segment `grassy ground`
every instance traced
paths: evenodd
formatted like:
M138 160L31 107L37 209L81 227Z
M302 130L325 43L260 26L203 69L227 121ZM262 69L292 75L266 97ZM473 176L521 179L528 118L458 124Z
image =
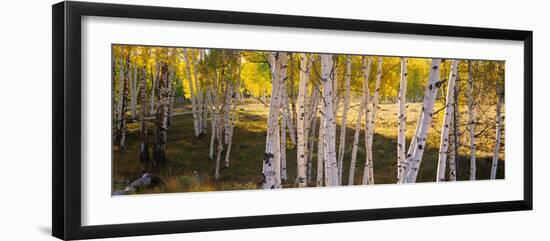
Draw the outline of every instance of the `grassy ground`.
M172 124L168 132L167 151L168 162L163 168L157 168L139 162L139 123L128 123L127 149L123 158L117 145L113 146L113 182L112 191L124 189L123 180L133 180L145 172L160 176L165 182L164 186L138 191L141 193L190 192L253 189L259 188L262 166L262 158L265 147L265 140L267 108L259 103L249 103L238 108L238 121L235 127L229 168L221 167L219 180L214 180L215 161L209 159L210 133L197 139L193 134L193 123L191 115L174 116ZM375 184L396 183L397 109L396 104L381 104L375 124L375 134L373 146ZM438 132L441 125L442 112L435 117L434 127L430 130L417 182L431 182L435 180L440 137ZM495 131L493 127L478 138L477 167L477 180L489 179ZM356 111L352 108L348 113L347 135L344 163L344 184L347 184L356 115ZM288 182L284 187L291 187L296 174L296 150L289 139L287 143L287 160ZM469 148L463 145L460 149L458 160L458 172L459 180L467 180L469 176ZM414 131L421 104L409 104L406 137L409 144ZM358 150L358 158L354 184L360 184L362 179L365 150L362 132ZM497 176L500 179L504 178L504 145L501 146ZM177 106L175 112L189 110L188 106ZM313 176L316 169L316 155L313 155ZM461 139L462 144L467 144L468 139L466 133ZM148 122L150 136L153 123ZM461 113L462 118L466 118L466 113Z

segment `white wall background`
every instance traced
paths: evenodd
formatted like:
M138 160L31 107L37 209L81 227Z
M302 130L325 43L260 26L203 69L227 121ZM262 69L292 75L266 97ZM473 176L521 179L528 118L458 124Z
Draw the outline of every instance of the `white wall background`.
M327 240L348 238L357 240L376 239L392 240L404 239L411 235L413 240L435 240L442 236L445 240L546 240L550 236L547 231L548 221L550 217L550 190L544 171L550 168L550 163L546 154L544 136L550 134L545 127L545 119L549 117L545 89L550 87L550 81L543 77L546 60L543 56L549 53L550 31L547 14L548 6L542 1L477 1L463 0L453 4L443 1L408 1L404 0L363 2L350 0L329 1L301 0L254 1L194 0L185 1L167 0L110 0L114 2L177 6L196 8L306 15L379 20L533 30L534 34L534 187L534 211L393 220L244 230L123 238L115 240L231 240L293 240L297 238ZM51 6L55 1L29 0L5 2L0 9L0 114L0 240L54 240L50 235L51 225Z

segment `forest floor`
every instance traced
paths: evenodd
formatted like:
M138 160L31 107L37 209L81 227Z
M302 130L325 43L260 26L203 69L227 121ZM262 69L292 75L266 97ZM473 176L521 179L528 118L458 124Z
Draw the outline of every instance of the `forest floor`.
M112 175L113 179L112 191L119 191L125 187L121 184L127 180L132 181L146 172L159 176L165 182L163 186L137 191L141 193L190 192L252 189L260 188L263 152L265 148L265 138L268 108L256 101L248 101L248 103L238 106L238 120L235 126L229 167L223 167L224 154L221 159L219 180L214 180L215 160L209 159L210 137L210 128L207 134L198 138L194 138L192 114L174 114L168 134L166 150L168 160L166 165L160 168L155 168L148 164L139 163L139 122L128 123L127 149L122 160L118 145L113 145ZM381 104L376 118L373 145L374 167L374 179L376 184L392 184L396 182L397 104ZM441 122L443 111L435 115L433 126L430 130L418 177L417 182L433 182L436 178ZM489 179L494 145L495 127L491 122L488 128L477 127L476 132L481 132L477 138L477 180ZM349 167L357 112L354 107L359 103L351 103L352 108L348 112L343 178L343 184L348 185ZM468 180L470 167L468 139L468 134L463 126L461 127L460 148L457 163L459 180ZM296 174L296 149L287 135L287 166L288 178L283 187L292 187ZM422 103L409 103L407 110L407 127L406 136L408 145L414 132ZM358 156L354 185L361 184L365 157L364 134L362 130L358 150ZM497 178L504 179L504 134L500 151ZM186 105L176 105L174 113L188 112L190 108ZM315 183L316 158L317 147L314 148L312 179ZM460 118L466 123L467 113L464 107L460 107ZM148 128L151 137L154 120L148 120ZM337 138L340 136L340 116L338 116ZM493 107L486 116L495 116ZM149 138L150 154L152 146L152 138ZM489 123L494 120L482 120Z

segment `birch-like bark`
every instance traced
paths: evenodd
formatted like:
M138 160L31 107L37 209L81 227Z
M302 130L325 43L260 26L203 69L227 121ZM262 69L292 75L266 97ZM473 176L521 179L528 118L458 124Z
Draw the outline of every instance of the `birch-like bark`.
M224 142L228 144L230 137L230 130L231 126L230 121L230 113L232 101L233 89L233 85L230 81L226 81L225 99L223 102L223 118L224 138ZM200 131L200 126L199 129Z
M147 126L145 120L147 113L147 104L146 71L144 67L141 71L142 72L140 80L140 98L141 96L140 105L140 162L149 162L148 139Z
M447 153L449 149L449 133L451 122L453 118L454 110L454 92L458 69L458 65L459 61L453 59L451 65L451 70L448 83L447 84L447 90L445 106L445 110L443 122L441 129L441 134L439 151L438 160L438 169L436 177L437 182L445 181L445 177L447 157Z
M459 83L458 79L459 77L457 73L457 80L454 87L454 103L453 101L454 107L452 125L453 125L452 134L453 138L452 140L453 148L451 153L450 151L449 164L449 181L457 181L458 175L458 163L459 157L458 155L460 138L459 127L459 121L460 121L458 101L459 92Z
M130 54L129 52L124 63L123 75L122 90L120 109L120 137L119 148L124 155L124 150L126 150L126 135L127 131L126 122L126 114L128 106L127 101L127 96L129 91L131 75L132 75L130 68Z
M133 115L133 119L136 119L137 117L137 113L138 95L139 90L138 75L138 66L133 65L134 74L132 79L133 97L134 100L132 108Z
M405 158L405 164L403 172L401 172L401 176L398 178L398 182L396 183L406 183L407 181L407 175L410 169L412 163L411 162L411 158L416 146L417 140L418 139L413 136L406 155ZM423 122L423 116L422 112L421 112L416 124L415 131L415 135L420 132L420 129ZM423 103L422 107L424 111L424 108L425 104Z
M287 60L290 54L286 53L281 53L280 62L280 68L278 69L279 73L278 73L280 81L281 86L280 109L282 118L279 127L279 144L279 151L278 160L276 157L276 161L279 161L279 174L280 178L279 182L279 186L281 185L282 181L286 181L287 177L286 168L286 132L288 127L292 139L294 138L291 129L293 132L293 125L290 120L290 113L288 104L287 81ZM296 143L294 140L293 142L294 146Z
M307 144L306 152L308 152L307 159L307 183L312 183L313 171L313 157L314 151L315 141L317 134L317 120L319 100L319 92L317 87L313 83L311 89L311 97L307 100L308 105L308 109L306 111L306 117L307 121L306 126L307 135L309 135L308 140L309 144ZM314 60L310 59L310 71L313 65L313 61Z
M111 83L112 86L111 91L111 104L112 102L111 109L112 116L111 118L112 140L116 140L118 133L118 129L117 131L118 125L118 112L117 114L118 103L116 98L117 96L116 90L117 74L117 67L118 59L114 57L114 52L112 52L112 61L111 72L112 76Z
M197 105L193 82L191 70L191 61L189 60L188 49L184 48L183 51L184 59L186 67L187 76L189 88L190 97L192 106L192 113L193 117L194 133L197 138L200 134L199 126L198 122L199 122L197 109Z
M227 149L225 159L225 167L229 167L230 157L230 155L232 147L232 139L233 133L236 117L236 113L234 112L230 114L230 130L229 128L230 133L229 138L227 144Z
M353 143L351 160L350 165L350 170L349 174L348 185L354 185L355 173L357 154L358 146L360 135L361 125L361 121L365 111L366 106L368 101L367 96L369 95L369 91L368 86L370 69L371 63L371 59L367 57L363 56L362 59L362 67L361 67L363 75L363 92L361 96L361 100L357 114L357 119L355 125L355 130Z
M285 60L285 64L282 67L280 71L280 79L281 77L283 83L281 87L282 88L281 93L281 109L283 121L288 129L288 131L291 141L292 142L294 146L298 143L296 141L295 132L294 123L293 123L291 110L289 106L289 96L287 90L287 78L288 80L287 71L287 62L289 62ZM288 54L287 54L287 59L292 55Z
M217 116L215 106L215 94L213 94L214 90L212 86L211 85L211 89L208 91L209 101L209 108L211 119L211 136L209 153L209 157L212 161L214 158L214 146L216 138L217 133Z
M118 69L118 96L116 112L116 120L117 124L116 125L116 129L118 133L118 138L120 139L121 130L122 124L121 120L122 118L122 111L124 104L124 89L125 81L124 83L125 76L124 69L125 61L121 58L118 62L119 64Z
M398 127L397 150L397 182L399 183L406 166L406 139L405 135L406 129L406 121L407 117L406 112L406 108L407 78L408 72L407 70L408 58L401 58L401 75L399 91L398 98Z
M134 107L134 101L135 103L134 94L134 71L133 64L130 63L128 66L128 80L127 78L128 90L129 100L127 105L129 106L127 107L130 112L132 119L134 119L136 115Z
M496 136L496 138L493 155L491 171L490 175L490 179L495 179L497 171L498 165L499 156L501 140L502 118L501 114L502 104L502 95L498 92L498 97L496 110L497 114Z
M324 116L325 108L324 100L321 100L321 112L319 116L319 131L318 142L317 165L317 179L316 186L323 186L323 182L325 171L325 137L325 125Z
M374 185L374 176L373 171L374 167L373 162L373 153L372 149L373 144L374 130L375 123L377 110L378 110L379 98L380 85L382 72L382 66L383 62L382 57L379 57L378 60L377 72L376 77L374 95L373 93L372 103L370 111L371 112L367 111L367 114L370 113L370 115L366 122L367 128L367 135L366 142L368 142L368 148L366 153L367 159L366 157L365 167L364 174L365 172L363 183L365 185Z
M278 182L279 180L277 176L278 171L276 170L275 165L274 153L276 148L279 144L276 139L279 130L278 123L280 108L281 86L279 75L277 70L281 64L281 59L287 54L280 54L274 51L271 58L272 74L272 91L269 109L265 151L263 159L263 180L262 187L265 189L272 189L277 188Z
M197 106L197 124L199 132L199 136L205 133L205 128L207 127L203 127L203 123L204 123L203 119L204 115L203 116L204 110L204 100L203 96L204 96L203 92L200 87L199 79L197 75L197 69L198 63L197 58L193 57L191 61L192 61L193 67L193 75L195 82L194 91L195 89L196 94L195 98L195 102ZM195 56L195 52L196 51L192 50L192 56ZM201 51L203 50L198 50Z
M285 121L281 121L280 136L280 164L281 182L287 180L286 163L286 132L287 124Z
M281 170L282 165L281 164L281 131L285 132L283 131L285 130L281 130L281 125L277 119L277 124L275 132L275 138L274 143L275 141L274 154L274 161L275 181L275 188L281 188L282 179Z
M156 110L156 106L155 99L156 99L155 94L156 89L157 91L158 82L158 78L160 70L160 65L157 61L156 64L155 71L152 71L153 70L151 66L151 75L152 80L151 91L151 97L150 110L149 114L154 114Z
M415 183L420 166L427 136L432 120L434 107L438 91L441 84L439 80L439 70L441 59L432 59L429 73L429 77L424 96L423 107L421 114L421 123L419 123L418 129L413 138L415 146L411 146L412 154L407 156L407 162L410 163L410 167L407 172L405 183Z
M168 107L169 103L168 80L168 65L165 63L163 63L160 70L159 85L159 99L157 107L156 126L156 135L153 152L153 160L155 165L163 165L166 161L166 145L168 125Z
M295 146L297 145L295 131L293 122L292 117L292 112L288 101L289 97L285 86L283 92L283 100L282 98L283 104L282 108L283 116L283 120L285 120L287 127L288 133L293 144Z
M321 58L322 76L321 80L323 87L324 111L325 141L324 145L325 151L326 175L325 179L328 186L339 186L338 165L336 157L336 149L335 145L336 133L336 121L334 109L335 109L334 102L334 95L333 82L331 76L334 72L334 63L331 55L327 54L321 54Z
M364 109L365 123L365 130L364 134L365 144L365 159L364 170L363 174L362 185L368 185L368 181L370 178L369 166L368 157L368 150L372 150L371 145L369 141L369 130L370 126L371 125L367 124L371 122L372 103L371 105L372 99L370 93L369 82L366 83L366 91L364 92L366 100ZM370 74L370 70L364 74ZM365 80L370 81L368 76Z
M476 180L476 146L475 135L476 119L476 115L474 105L474 84L472 76L472 65L471 61L468 61L468 100L467 98L468 104L468 123L469 135L470 157L470 180Z
M174 74L175 72L172 67L169 67L168 74L168 89L169 97L168 116L168 127L170 127L172 122L172 117L174 98L174 93L173 86Z
M137 113L136 102L137 104L137 89L136 91L137 85L137 66L131 65L130 66L130 76L129 80L130 100L130 108L132 116L132 119L136 119Z
M307 96L309 77L309 67L308 56L305 54L301 54L300 75L300 79L298 93L298 105L297 110L298 114L297 127L297 179L296 181L299 187L303 187L307 185L307 180L306 173L308 156L307 155L308 132L306 126L308 121L307 116L307 106L305 106Z
M286 129L289 122L288 107L288 97L286 85L287 85L287 65L288 53L280 53L280 59L279 57L280 64L278 70L278 76L280 84L280 96L279 109L281 113L282 118L280 124L278 124L278 134L277 138L279 138L277 142L278 144L275 154L275 159L277 165L278 162L278 167L275 168L279 173L277 174L278 178L277 188L280 188L283 180L286 180Z
M343 174L343 165L344 155L346 140L347 114L349 106L350 85L351 77L351 58L348 54L346 57L345 87L344 102L342 114L340 134L338 154L338 163L339 183L342 184Z
M313 85L312 90L311 104L313 108L310 111L309 119L313 122L309 125L310 132L311 132L309 140L309 147L308 164L309 172L308 170L310 180L307 181L311 183L313 157L315 144L315 139L320 140L317 134L318 113L319 111L319 91L317 87ZM319 163L317 163L317 168L319 168ZM321 181L322 179L322 172L321 174ZM313 67L313 62L311 64ZM316 142L319 143L319 141ZM322 171L322 165L321 168Z
M456 181L457 179L457 173L456 171L457 167L456 162L457 148L456 142L457 144L457 135L455 134L456 128L456 115L452 115L451 120L450 127L449 146L448 153L449 175L449 180L452 181Z
M294 146L298 145L297 144L297 135L296 137L297 129L297 109L296 104L297 100L295 88L295 82L294 75L295 63L294 59L293 54L289 54L290 68L289 82L290 90L290 94L289 98L290 102L290 108L289 106L290 112L289 117L293 132L288 134L292 136L290 137L295 139L294 140L293 142L291 138L291 142L292 141ZM300 56L300 53L295 55Z
M222 116L221 117L222 108L223 107L219 106L218 110L218 117L215 119L217 120L216 127L217 150L215 166L215 180L218 180L219 176L219 171L220 167L221 157L223 149L223 137L222 135L223 131L222 127L223 123Z

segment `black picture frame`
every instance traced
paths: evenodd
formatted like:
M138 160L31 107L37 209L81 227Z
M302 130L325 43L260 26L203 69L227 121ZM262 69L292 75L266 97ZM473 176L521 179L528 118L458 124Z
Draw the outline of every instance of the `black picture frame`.
M526 210L532 210L532 116L533 105L532 101L533 31L527 31L406 23L270 14L144 6L82 2L61 2L52 6L52 22L53 26L52 41L53 83L52 158L53 162L52 227L53 236L63 239L81 239L192 232L237 229L345 222L480 213ZM95 16L219 23L338 30L363 31L369 32L459 37L524 41L524 190L523 199L497 202L471 203L464 204L358 210L348 210L325 212L204 219L91 226L81 226L81 127L81 20L82 16Z

